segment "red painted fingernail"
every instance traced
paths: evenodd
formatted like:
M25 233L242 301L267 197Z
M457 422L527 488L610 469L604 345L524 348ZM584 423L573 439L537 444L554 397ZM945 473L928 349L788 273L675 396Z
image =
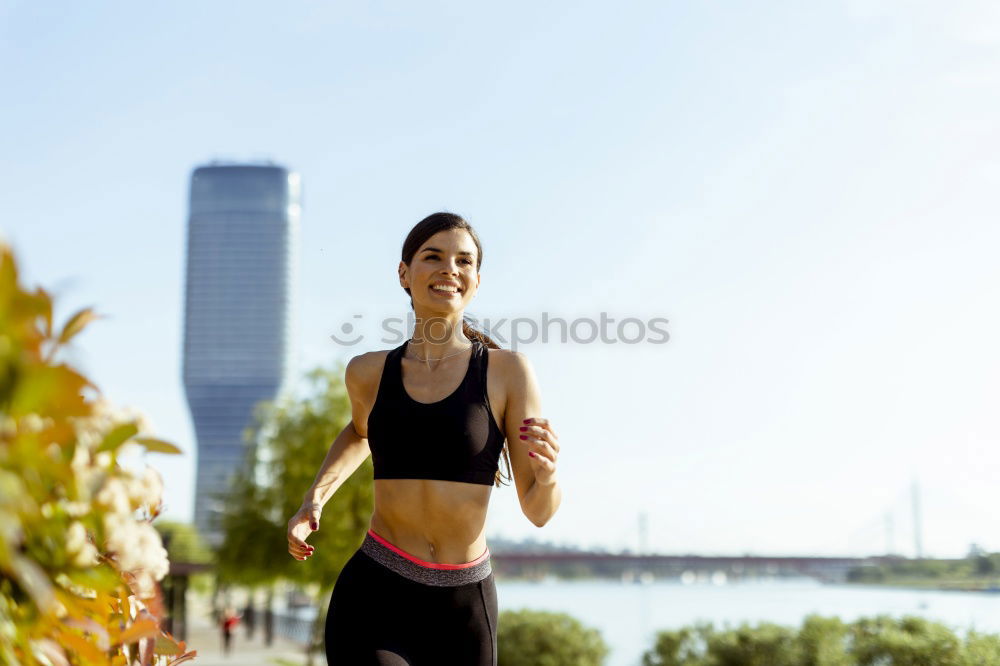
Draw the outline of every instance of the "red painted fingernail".
M519 435L520 439L526 439L526 436L524 435Z
M527 429L527 427L525 426L521 426L520 429L520 431L526 431Z
M530 451L528 453L530 457L535 457L535 453Z
M525 419L524 418L523 423L528 423L532 420L530 418L529 419Z

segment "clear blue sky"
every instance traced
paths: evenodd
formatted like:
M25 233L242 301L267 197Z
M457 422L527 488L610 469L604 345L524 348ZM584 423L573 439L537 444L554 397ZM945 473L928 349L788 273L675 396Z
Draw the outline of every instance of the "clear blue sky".
M0 1L3 232L18 252L29 281L55 290L59 319L88 304L111 317L89 327L70 355L116 403L145 410L160 435L189 452L184 458L148 457L167 477L167 516L191 519L194 436L180 380L186 199L190 169L213 158L274 160L301 173L305 189L295 327L300 370L385 346L372 334L355 349L338 348L327 337L346 321L404 315L409 304L395 277L401 242L412 224L436 209L462 213L478 228L484 244L483 280L470 316L666 317L671 340L667 345L535 344L520 347L537 368L545 412L561 435L564 506L541 531L520 514L512 488L493 492L489 533L613 547L637 546L638 512L648 512L649 546L663 552L865 554L885 550L885 515L894 515L896 550L913 554L908 484L920 478L926 552L962 556L971 541L1000 550L995 472L1000 466L1000 374L996 197L1000 181L1000 13L992 2L735 2L527 3L286 3L54 4Z

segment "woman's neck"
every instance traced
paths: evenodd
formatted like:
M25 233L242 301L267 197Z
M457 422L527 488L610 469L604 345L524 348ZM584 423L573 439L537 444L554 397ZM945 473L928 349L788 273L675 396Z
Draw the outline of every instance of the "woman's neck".
M432 316L422 315L418 313L410 341L407 346L407 350L418 354L420 358L433 360L469 348L472 342L465 334L463 323L462 312L457 313L450 313L446 316L436 314Z
M437 361L456 356L469 349L473 342L463 334L445 341L435 340L416 341L421 339L415 334L407 344L407 355L422 361Z

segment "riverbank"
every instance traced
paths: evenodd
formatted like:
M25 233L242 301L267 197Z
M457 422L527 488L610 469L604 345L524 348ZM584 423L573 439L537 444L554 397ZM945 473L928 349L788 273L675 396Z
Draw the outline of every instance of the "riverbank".
M964 581L960 580L938 581L914 578L916 579L902 579L890 581L873 581L838 583L840 585L855 587L876 588L888 588L916 590L970 592L988 594L1000 594L1000 583L993 581Z

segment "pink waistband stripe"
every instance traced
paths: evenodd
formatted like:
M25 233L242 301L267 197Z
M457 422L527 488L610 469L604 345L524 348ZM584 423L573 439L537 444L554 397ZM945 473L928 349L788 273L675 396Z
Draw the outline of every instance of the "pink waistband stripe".
M368 534L379 543L389 549L403 557L421 566L436 569L452 570L469 568L477 565L481 563L489 557L489 549L487 547L483 554L472 561L458 564L438 563L428 562L417 557L397 547L376 533L372 529L368 529Z

